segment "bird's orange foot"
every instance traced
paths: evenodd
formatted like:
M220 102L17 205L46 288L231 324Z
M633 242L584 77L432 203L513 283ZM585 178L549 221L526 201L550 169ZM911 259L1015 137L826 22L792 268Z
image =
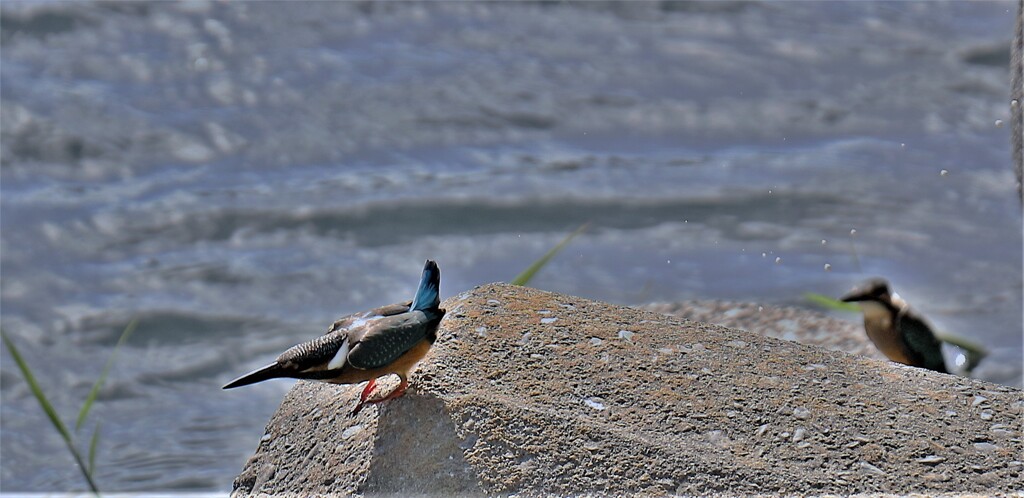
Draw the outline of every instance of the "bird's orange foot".
M362 392L360 396L360 404L364 403L374 388L376 384L376 379L370 379Z
M391 393L384 397L379 399L366 401L369 403L378 403L394 399L401 396L405 393L408 383L404 378L399 385Z
M362 408L366 403L367 398L373 390L376 384L375 383L376 379L370 379L362 392L358 403L356 407L350 415L357 415Z
M366 404L374 404L379 403L397 398L404 394L408 386L408 380L402 379L401 383L388 395L378 399L365 400L361 400L357 407L353 412L352 415L356 415Z

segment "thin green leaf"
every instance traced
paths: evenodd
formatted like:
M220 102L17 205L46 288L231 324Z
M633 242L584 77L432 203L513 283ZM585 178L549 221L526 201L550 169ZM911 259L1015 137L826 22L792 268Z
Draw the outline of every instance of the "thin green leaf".
M96 427L91 437L89 446L88 457L88 469L90 474L94 472L95 468L95 459L97 446L99 438L100 430L100 423L97 423Z
M807 300L819 306L837 311L854 312L860 311L860 307L856 304L843 302L827 296L818 293L806 292L803 295Z
M936 337L940 340L961 349L965 354L966 361L964 368L965 372L969 374L989 353L985 347L977 343L959 336L943 331L935 331Z
M936 337L942 341L950 344L969 352L981 355L983 357L988 355L987 349L983 346L973 341L944 331L936 331L935 333Z
M29 386L38 403L50 420L54 428L58 431L76 462L91 491L99 497L99 490L92 478L91 473L74 445L71 434L68 430L43 392L26 362L13 342L4 331L0 328L0 336Z
M83 404L78 414L75 426L76 431L80 430L108 375L120 347L131 335L137 327L137 320L132 320L124 329L114 349L104 367L100 376L94 384Z
M5 331L0 331L3 341L8 348L13 358L39 404L50 420L52 424L58 431L67 444L72 445L72 440L71 435L40 387L35 377L17 348L8 336Z
M567 236L558 244L551 249L540 258L533 263L525 270L517 276L511 282L512 285L524 286L534 277L537 272L541 269L569 243L574 238L585 230L589 226L589 222L582 225L573 232Z

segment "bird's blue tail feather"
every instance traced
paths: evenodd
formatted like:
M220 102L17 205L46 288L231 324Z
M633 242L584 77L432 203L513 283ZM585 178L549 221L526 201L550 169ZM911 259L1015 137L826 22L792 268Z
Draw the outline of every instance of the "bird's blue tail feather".
M437 309L440 303L439 294L440 273L437 264L431 260L427 260L425 264L419 286L410 308L412 310L430 310Z

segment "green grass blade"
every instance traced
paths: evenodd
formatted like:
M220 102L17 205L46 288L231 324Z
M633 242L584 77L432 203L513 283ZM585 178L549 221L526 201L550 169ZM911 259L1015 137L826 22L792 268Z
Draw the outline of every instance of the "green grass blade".
M53 425L65 441L70 445L72 444L72 438L70 433L41 389L35 377L17 348L8 336L5 331L0 331L4 343L8 348L13 358L39 404Z
M78 414L75 426L75 431L80 430L108 375L120 347L131 335L137 327L137 320L132 320L124 329L114 349L104 367L100 376L92 387L85 400Z
M973 341L942 331L935 331L935 334L938 339L954 346L960 349L965 353L966 361L964 368L965 373L969 374L989 353L985 347Z
M0 336L29 386L38 403L50 420L54 428L58 431L76 462L91 491L98 496L100 492L92 478L91 473L75 447L71 434L59 417L52 405L46 397L20 352L6 333L0 328Z
M95 459L97 446L99 438L100 430L100 423L97 423L96 427L91 437L89 446L88 457L88 469L90 474L94 472L95 468Z
M983 357L988 355L987 349L983 346L971 340L943 331L936 331L935 334L938 339L962 349L965 351L980 355Z
M860 311L860 307L857 305L852 303L848 303L817 293L807 292L803 294L804 298L816 305L829 309L837 311L852 312L856 312Z
M585 230L589 226L589 222L582 225L573 232L567 236L558 244L551 249L540 258L533 263L525 270L517 276L511 282L512 285L524 286L534 277L537 272L541 269L569 243L574 238Z

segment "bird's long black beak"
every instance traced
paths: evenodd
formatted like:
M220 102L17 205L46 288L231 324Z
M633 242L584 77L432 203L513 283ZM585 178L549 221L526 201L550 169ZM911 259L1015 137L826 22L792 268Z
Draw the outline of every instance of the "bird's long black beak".
M280 378L283 374L283 370L281 366L275 362L237 378L222 387L224 390L248 385L270 379L275 378Z
M857 302L866 301L871 299L869 291L862 288L856 288L840 297L840 301L847 302Z

